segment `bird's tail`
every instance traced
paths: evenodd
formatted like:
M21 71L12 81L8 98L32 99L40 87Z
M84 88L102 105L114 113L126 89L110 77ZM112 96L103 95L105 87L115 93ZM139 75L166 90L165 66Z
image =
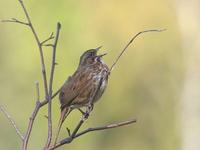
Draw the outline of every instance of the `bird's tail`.
M62 126L62 125L66 118L69 114L71 111L71 109L66 107L61 111L61 113L60 118L57 129L55 136L55 140L54 145L57 143L58 135L59 137L60 130Z

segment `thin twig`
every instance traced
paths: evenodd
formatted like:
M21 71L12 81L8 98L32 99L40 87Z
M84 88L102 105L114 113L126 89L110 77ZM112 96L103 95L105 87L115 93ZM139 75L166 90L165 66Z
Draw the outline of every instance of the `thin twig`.
M33 112L32 113L31 117L29 118L29 122L28 129L27 129L23 143L23 145L22 149L25 150L27 149L28 141L29 140L31 131L32 131L33 123L38 112L41 106L41 104L39 100L40 100L39 84L39 83L40 82L36 81L36 91L37 97L35 108Z
M35 85L36 83L36 88L37 100L39 101L40 100L40 96L39 83L37 80L36 82Z
M13 19L3 20L2 21L2 22L11 23L16 23L24 25L29 26L29 23L24 22L19 20L15 18L11 18Z
M81 133L76 134L75 138L79 137L80 136L89 132L103 130L114 128L127 125L131 124L136 122L136 119L132 119L130 120L129 120L121 122L111 124L103 126L97 127L89 128L85 130L80 132Z
M45 40L41 42L41 45L45 45L43 44L47 42L50 40L54 39L53 32L52 32L50 36Z
M33 112L32 113L31 117L29 118L29 122L27 130L25 136L23 143L23 145L22 150L26 150L27 148L28 143L32 129L34 121L39 110L41 106L41 103L38 101L36 101L36 104Z
M118 61L125 51L134 40L141 34L149 32L161 32L167 30L165 29L158 30L156 29L154 30L146 30L139 32L135 35L133 37L124 48L117 58L116 58L114 62L110 68L110 72L111 72Z
M136 122L136 119L131 119L129 120L120 122L106 125L98 127L89 128L82 131L78 133L73 136L72 135L66 138L65 138L59 142L55 145L49 148L48 150L52 150L57 148L65 144L67 144L71 143L74 139L79 137L80 136L81 136L90 132L97 131L105 130L119 127L131 124ZM77 128L79 129L81 125L84 121L82 119L79 123L76 129L77 131Z
M24 138L24 137L20 130L17 126L14 120L13 119L5 109L3 105L0 105L0 109L2 112L6 117L14 128L16 132L21 139L22 141Z
M49 147L50 143L51 145L52 133L52 109L51 111L52 107L51 104L52 90L53 82L54 74L56 58L56 50L59 36L61 27L61 24L59 23L57 23L57 28L56 35L53 48L52 60L51 69L50 77L49 86L48 104L48 134L47 141L45 147Z
M54 99L59 93L61 89L59 89L52 95L51 99ZM46 99L41 102L41 107L47 104L48 103L48 99L47 101Z
M86 118L84 115L77 125L71 135L71 138L74 139L74 138L81 127L88 117Z
M40 41L37 33L36 32L31 20L27 10L22 0L17 0L19 1L24 12L30 28L34 36L39 49L41 62L42 70L43 79L44 85L45 96L47 100L48 94L48 86L47 82L46 69L45 65L43 52L42 45Z
M44 44L41 46L52 47L55 45L51 44Z
M23 145L23 149L21 150L27 150L24 148L27 148L28 141L30 137L30 133L31 133L34 121L38 112L40 108L47 104L48 102L47 100L43 100L42 102L37 101L34 109L32 113L30 119L29 117L29 122L28 127L24 138ZM60 90L61 89L57 90L58 91L54 93L51 98L52 99L56 97Z

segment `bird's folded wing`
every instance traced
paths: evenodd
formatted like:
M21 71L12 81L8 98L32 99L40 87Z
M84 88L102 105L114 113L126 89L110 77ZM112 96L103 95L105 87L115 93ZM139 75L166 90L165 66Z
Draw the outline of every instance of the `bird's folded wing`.
M81 71L81 73L79 72L76 73L66 81L64 85L62 86L59 97L61 105L61 110L63 107L70 106L72 104L80 103L86 99L88 95L91 90L92 86L92 82L93 82L89 77L88 71Z

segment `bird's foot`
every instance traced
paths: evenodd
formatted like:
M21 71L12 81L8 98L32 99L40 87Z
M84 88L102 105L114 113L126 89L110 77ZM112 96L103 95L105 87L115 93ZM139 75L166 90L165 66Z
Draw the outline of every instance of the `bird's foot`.
M94 106L91 102L87 107L86 112L90 113L93 109Z

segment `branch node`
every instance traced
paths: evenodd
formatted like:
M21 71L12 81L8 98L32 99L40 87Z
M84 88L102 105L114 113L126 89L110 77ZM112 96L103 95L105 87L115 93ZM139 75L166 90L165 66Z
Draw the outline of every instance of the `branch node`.
M40 43L43 47L44 45L44 44L51 40L55 38L53 35L53 32L52 32L49 37Z

